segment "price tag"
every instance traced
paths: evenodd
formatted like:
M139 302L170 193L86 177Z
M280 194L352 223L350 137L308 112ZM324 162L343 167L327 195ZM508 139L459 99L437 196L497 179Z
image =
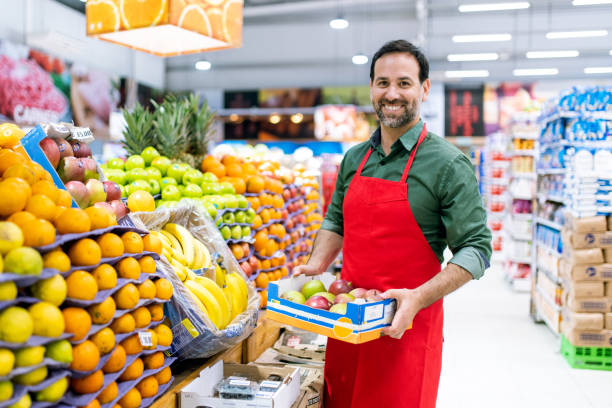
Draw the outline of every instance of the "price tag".
M140 342L143 347L152 347L153 345L151 333L151 332L146 331L148 332L139 332L138 334Z
M93 134L89 128L77 127L75 127L71 129L71 139L79 141L88 143L94 140L94 138Z

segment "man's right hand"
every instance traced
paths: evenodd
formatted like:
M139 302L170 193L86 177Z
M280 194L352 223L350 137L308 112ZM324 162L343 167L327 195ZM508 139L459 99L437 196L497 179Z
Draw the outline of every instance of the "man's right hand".
M311 265L299 265L293 269L293 272L292 276L296 277L303 274L307 276L317 275L321 273L318 269Z

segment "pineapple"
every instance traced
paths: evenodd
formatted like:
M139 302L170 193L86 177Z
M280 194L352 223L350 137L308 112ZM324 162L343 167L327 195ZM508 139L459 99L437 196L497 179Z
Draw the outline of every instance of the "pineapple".
M152 101L156 109L155 117L153 121L153 126L155 133L157 150L163 155L170 158L178 158L187 151L188 145L188 127L190 116L189 108L186 103L179 101L173 96L167 96L162 104L160 105Z
M126 150L131 155L140 154L144 148L154 145L155 141L155 136L153 132L153 115L146 109L139 104L138 103L131 112L126 110L123 111L123 115L126 122L126 126L123 132L124 139L122 143Z
M189 142L188 153L194 156L195 162L199 164L207 152L208 137L212 134L210 127L214 119L214 113L210 111L206 101L205 100L201 108L198 107L199 97L191 93L187 101L191 112L191 115L189 125Z

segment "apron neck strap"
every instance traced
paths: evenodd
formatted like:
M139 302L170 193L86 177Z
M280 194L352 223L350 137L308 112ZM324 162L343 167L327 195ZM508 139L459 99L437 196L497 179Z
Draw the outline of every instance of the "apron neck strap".
M372 151L372 149L370 148L361 162L356 172L355 176L359 177L361 174L362 170L370 155Z
M420 145L423 141L427 135L426 125L424 124L417 143L415 147L413 149L410 155L409 159L402 175L401 182L404 183L406 182L408 174L412 165L417 150Z

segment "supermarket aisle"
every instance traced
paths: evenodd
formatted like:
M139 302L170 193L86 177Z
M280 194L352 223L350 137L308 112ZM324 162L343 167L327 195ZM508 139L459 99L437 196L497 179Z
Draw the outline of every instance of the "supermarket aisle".
M512 292L502 279L500 271L489 270L480 281L471 282L459 291L447 298L445 302L445 336L443 366L437 408L515 408L519 407L534 408L552 407L559 408L612 408L609 389L612 382L612 372L571 369L558 352L560 344L547 327L541 324L534 324L528 314L529 294Z

